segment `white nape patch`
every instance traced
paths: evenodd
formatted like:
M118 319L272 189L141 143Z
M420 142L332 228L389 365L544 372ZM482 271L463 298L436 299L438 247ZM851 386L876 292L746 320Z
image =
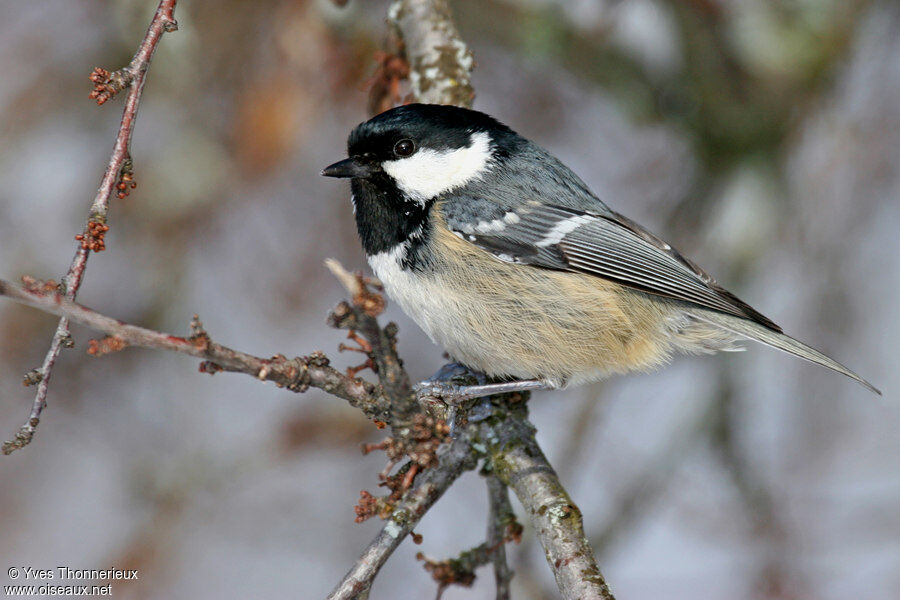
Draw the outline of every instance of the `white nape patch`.
M544 247L557 244L568 234L582 226L594 220L594 217L586 215L578 215L563 220L557 223L547 234L544 238L535 244L537 247Z
M490 137L485 131L471 134L469 147L440 151L423 148L408 157L384 162L382 166L385 172L393 178L397 185L406 195L423 204L427 201L443 193L461 186L481 176L489 167L492 160Z

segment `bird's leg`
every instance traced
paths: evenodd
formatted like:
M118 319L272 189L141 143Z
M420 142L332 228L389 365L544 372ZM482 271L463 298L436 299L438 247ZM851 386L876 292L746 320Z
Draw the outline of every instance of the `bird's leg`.
M450 436L454 438L458 435L459 419L459 410L461 406L466 414L470 406L463 406L464 403L454 391L466 386L453 382L470 382L474 381L480 385L488 381L484 374L472 371L458 363L448 363L443 366L431 377L416 384L414 390L418 398L441 404L445 407L446 413L445 418L450 430Z
M555 389L561 386L556 382L548 380L525 380L487 383L487 379L484 374L470 371L457 363L451 363L441 368L434 376L417 384L414 389L419 396L428 396L440 399L449 405L461 406L467 404L474 399L491 395L538 390ZM469 385L462 385L454 383L454 379L458 379L462 376L470 380L474 376L478 383Z
M553 388L552 384L539 380L525 380L508 382L473 385L457 385L450 382L430 382L423 388L421 383L416 388L417 394L434 397L445 403L447 407L447 422L451 437L456 437L460 423L460 414L464 415L468 420L479 421L489 417L492 412L491 402L489 396L514 392L520 392ZM475 405L480 398L484 404Z
M482 373L474 372L457 363L448 363L430 378L421 382L414 387L417 396L434 398L444 403L448 409L448 423L452 434L456 430L460 409L464 414L473 406L474 400L488 396L508 393L561 388L557 382L546 380L528 380L487 383L487 377ZM477 384L458 384L453 381L462 379L470 381L474 378Z
M518 392L552 389L557 387L550 382L543 380L522 380L516 381L483 384L479 385L466 385L460 386L447 383L440 387L440 381L428 391L437 395L449 403L460 404L465 403L470 400L486 396Z

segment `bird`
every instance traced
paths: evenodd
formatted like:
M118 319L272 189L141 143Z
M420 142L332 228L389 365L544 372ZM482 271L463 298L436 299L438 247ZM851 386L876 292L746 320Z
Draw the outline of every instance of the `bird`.
M491 383L471 387L469 395L538 389L556 389L661 366L677 354L703 354L743 349L742 341L756 341L843 374L880 395L880 391L856 373L821 352L785 334L777 324L718 284L714 278L660 237L606 205L570 168L544 149L486 113L451 105L407 104L387 110L352 129L347 142L348 157L323 169L322 176L350 179L351 197L358 234L369 264L391 299L458 363L491 379Z

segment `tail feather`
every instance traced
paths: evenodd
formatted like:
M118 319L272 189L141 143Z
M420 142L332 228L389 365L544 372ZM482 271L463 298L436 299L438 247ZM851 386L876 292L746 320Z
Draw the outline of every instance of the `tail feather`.
M741 318L705 309L697 309L691 312L697 318L722 328L734 334L756 341L835 371L853 379L875 394L882 395L881 391L859 375L848 368L815 349L787 335L768 328L763 325Z

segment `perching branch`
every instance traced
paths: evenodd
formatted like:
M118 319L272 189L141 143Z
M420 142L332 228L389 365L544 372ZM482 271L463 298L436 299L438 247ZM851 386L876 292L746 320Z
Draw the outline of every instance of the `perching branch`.
M127 67L111 74L102 69L95 69L91 76L96 88L91 95L101 105L123 88L129 87L123 114L110 159L91 207L85 230L76 239L80 242L62 285L66 299L74 300L82 282L90 251L98 252L105 249L104 236L109 227L106 225L110 201L113 193L123 198L134 185L130 153L130 144L147 72L154 52L163 34L177 30L174 11L177 0L161 0L145 36L132 60ZM62 317L59 322L49 349L40 368L26 376L26 383L38 385L28 421L20 428L14 439L2 444L2 454L9 454L29 444L33 437L45 406L52 371L61 348L72 346L68 318Z
M614 598L597 565L593 551L585 536L581 512L568 495L535 439L535 429L527 420L527 409L524 402L509 405L509 414L493 416L496 421L491 429L492 437L484 439L489 443L488 451L497 477L515 491L538 535L562 596L567 599L591 599L610 600Z

